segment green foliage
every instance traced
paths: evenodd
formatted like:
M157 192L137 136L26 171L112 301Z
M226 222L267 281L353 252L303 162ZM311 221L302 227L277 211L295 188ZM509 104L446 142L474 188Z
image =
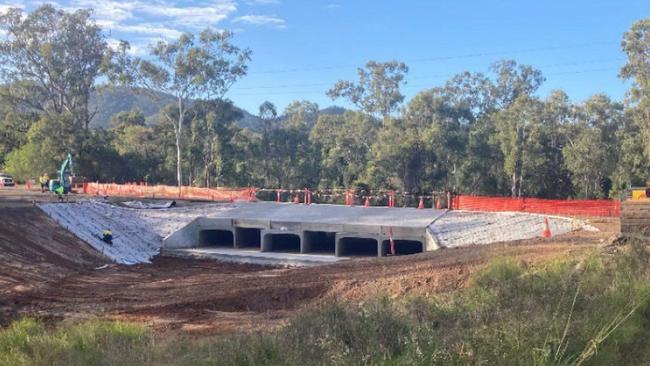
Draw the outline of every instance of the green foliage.
M332 99L341 98L347 99L367 113L376 117L381 117L386 118L394 111L404 99L404 97L400 90L400 86L405 83L405 75L408 71L408 67L403 62L393 61L381 63L382 62L369 61L364 68L359 68L357 71L359 78L358 84L348 81L338 81L327 93Z
M231 178L235 175L234 166L236 155L234 148L230 141L236 133L238 129L234 123L241 115L230 101L216 101L208 102L200 101L194 107L194 114L190 126L187 156L187 160L191 165L191 174L194 179L193 184L204 187L231 185L237 183Z
M53 176L69 151L68 146L80 144L79 138L70 122L71 117L67 115L53 115L52 117L44 116L38 121L31 125L27 134L27 143L12 151L7 157L5 163L5 169L20 181L24 181L28 179L33 179L44 173L47 173Z
M25 114L16 112L10 103L0 103L0 109L5 109L0 114L4 116L0 121L0 165L1 167L8 153L19 148L27 142L27 133L32 124L38 119L38 115L34 113Z
M0 165L21 180L52 171L69 151L78 163L76 173L92 180L141 181L209 186L252 186L283 189L358 187L366 189L393 189L415 193L447 190L465 194L532 196L555 198L623 198L629 188L645 184L650 154L650 65L649 20L637 21L625 35L621 46L629 58L620 75L633 81L630 96L624 105L598 93L584 102L574 104L562 90L552 91L545 99L537 95L545 77L536 68L507 59L493 63L488 74L461 72L441 86L421 91L405 105L402 88L408 68L403 62L367 62L356 82L340 81L328 93L329 97L349 99L360 111L330 114L321 112L317 104L305 100L292 102L281 114L268 100L260 106L258 118L240 110L223 96L246 73L251 51L233 45L233 33L205 30L198 34L185 34L172 42L156 42L147 58L131 57L127 42L110 51L100 30L85 11L66 12L45 4L26 15L16 8L0 16L0 26L11 36L0 44L0 57L6 82L0 90ZM98 107L104 129L89 130L90 105ZM128 87L96 88L99 75L106 75L111 85L122 84ZM234 123L244 117L246 127Z
M541 136L544 132L544 127L539 118L541 114L541 103L527 95L523 95L513 101L509 107L497 113L494 117L496 129L495 138L498 142L504 157L503 165L505 173L510 179L511 196L520 197L534 189L528 182L528 177L537 175L544 163L544 148L541 144Z
M130 46L127 42L121 42L118 51L109 51L108 61L103 65L111 83L131 86L143 90L154 98L164 95L172 95L174 99L173 107L166 107L161 111L165 121L173 126L176 149L176 181L179 186L183 185L183 157L185 130L184 126L193 107L192 101L201 98L221 101L226 93L235 82L246 74L251 53L250 49L241 49L232 43L233 33L226 31L218 32L206 27L200 34L185 33L172 42L160 41L150 47L150 57L146 58L131 57L127 52ZM192 183L192 176L188 181Z
M24 182L29 179L33 179L47 172L54 172L56 168L56 163L42 154L40 147L35 143L27 143L19 148L10 152L6 157L6 161L4 166L4 170L13 176L18 182Z
M650 323L647 318L649 308L648 253L643 244L631 246L629 253L617 255L612 259L594 253L580 260L555 260L539 266L528 267L508 259L497 260L475 275L469 289L453 294L436 296L432 300L420 298L394 302L383 298L357 304L328 303L317 309L309 310L293 320L290 325L274 337L284 364L476 364L518 364L551 365L602 364L639 364L649 361L647 337L650 333Z
M378 126L376 122L368 116L360 113L348 112L342 115L321 115L310 133L309 140L316 150L320 159L320 187L351 187L362 179L367 165L371 158L371 149L376 138Z
M0 17L0 28L9 35L0 45L0 71L6 84L3 95L16 103L47 114L69 114L72 122L83 132L87 131L90 120L89 103L90 93L94 90L96 78L99 74L107 46L102 30L91 19L91 12L87 10L77 10L73 12L67 12L46 4L38 7L29 14L23 14L20 8L11 8Z
M137 365L150 363L151 357L150 349L152 339L149 331L146 327L118 322L106 322L94 321L86 322L76 325L62 325L54 329L47 329L42 323L32 319L24 319L13 323L9 328L0 331L0 365L14 366L27 365Z

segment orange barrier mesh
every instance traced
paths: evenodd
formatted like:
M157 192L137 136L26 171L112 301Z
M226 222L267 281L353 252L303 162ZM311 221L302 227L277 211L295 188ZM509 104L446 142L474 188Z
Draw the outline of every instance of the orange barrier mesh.
M467 196L459 195L454 198L453 206L455 209L479 211L510 211L571 216L593 216L616 217L620 215L621 202L617 200L559 200L532 198L511 198L499 197Z
M179 188L174 186L137 184L91 183L84 183L83 188L84 193L90 195L103 195L123 197L158 198L183 199L213 201L229 201L242 200L251 201L255 200L255 190L252 188L210 188L184 187Z

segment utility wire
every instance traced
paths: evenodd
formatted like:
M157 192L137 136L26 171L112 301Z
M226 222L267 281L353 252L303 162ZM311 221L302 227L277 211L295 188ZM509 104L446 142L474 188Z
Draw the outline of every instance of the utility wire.
M268 85L260 86L240 87L236 87L233 89L240 90L272 89L295 88L329 86L333 86L335 82L329 83L318 83L296 84L290 84ZM537 68L552 68L566 66L571 66L616 62L626 60L623 58L616 58L618 59L600 60L592 60L575 62L559 63L535 66ZM452 77L458 74L432 74L434 75L410 76L412 77L407 76L408 81L413 81L427 79L434 79L446 77ZM553 74L544 74L548 76Z
M296 90L291 90L283 92L268 92L248 93L249 92L239 93L234 90L229 94L232 96L244 96L267 95L301 94L307 95L324 94L325 90L306 90L302 91ZM591 73L607 71L614 71L620 69L617 67L607 67L609 68L604 68L580 70L575 70L563 72L548 73L544 76L552 76L567 75ZM420 87L424 88L433 86L429 83L418 83L414 84L407 84L401 87L405 89ZM438 78L450 78L458 74L441 74L439 75L426 77L431 79ZM326 84L318 84L329 86L334 85L331 83ZM313 86L317 85L311 84Z
M606 45L618 44L621 42L608 41L606 42L599 42L568 45L531 48L521 49L502 52L480 52L456 55L441 56L413 59L405 62L410 65L419 63L434 62L467 58L488 57L508 55L550 51L567 49L588 48ZM263 70L250 72L251 75L258 74L272 74L287 73L307 71L318 71L340 69L358 67L360 63L354 64L345 64L322 66L317 66L297 68Z

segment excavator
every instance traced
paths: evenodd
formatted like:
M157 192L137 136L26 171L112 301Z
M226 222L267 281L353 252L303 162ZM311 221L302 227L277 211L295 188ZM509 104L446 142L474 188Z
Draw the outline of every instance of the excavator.
M49 181L49 191L57 195L59 200L59 201L63 201L63 197L71 191L72 183L71 177L74 175L73 170L73 162L72 157L70 153L68 153L66 158L62 164L59 173L59 179L53 179Z

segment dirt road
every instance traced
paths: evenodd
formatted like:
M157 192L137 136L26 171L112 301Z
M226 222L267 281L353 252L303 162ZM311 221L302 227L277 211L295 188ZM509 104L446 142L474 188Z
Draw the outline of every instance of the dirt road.
M275 268L221 263L210 261L158 258L151 264L134 266L114 265L98 269L108 262L87 245L57 225L32 204L32 200L44 199L42 195L0 188L0 321L4 324L17 317L27 315L53 319L117 318L149 323L159 331L176 330L206 333L249 330L279 326L300 308L328 298L356 300L374 294L385 294L395 297L411 294L429 295L437 292L454 290L464 286L469 276L488 261L496 257L511 256L526 262L536 262L556 256L579 253L594 247L618 230L617 222L593 223L603 231L597 233L579 232L546 239L537 239L510 243L450 249L404 257L367 259L314 268Z

